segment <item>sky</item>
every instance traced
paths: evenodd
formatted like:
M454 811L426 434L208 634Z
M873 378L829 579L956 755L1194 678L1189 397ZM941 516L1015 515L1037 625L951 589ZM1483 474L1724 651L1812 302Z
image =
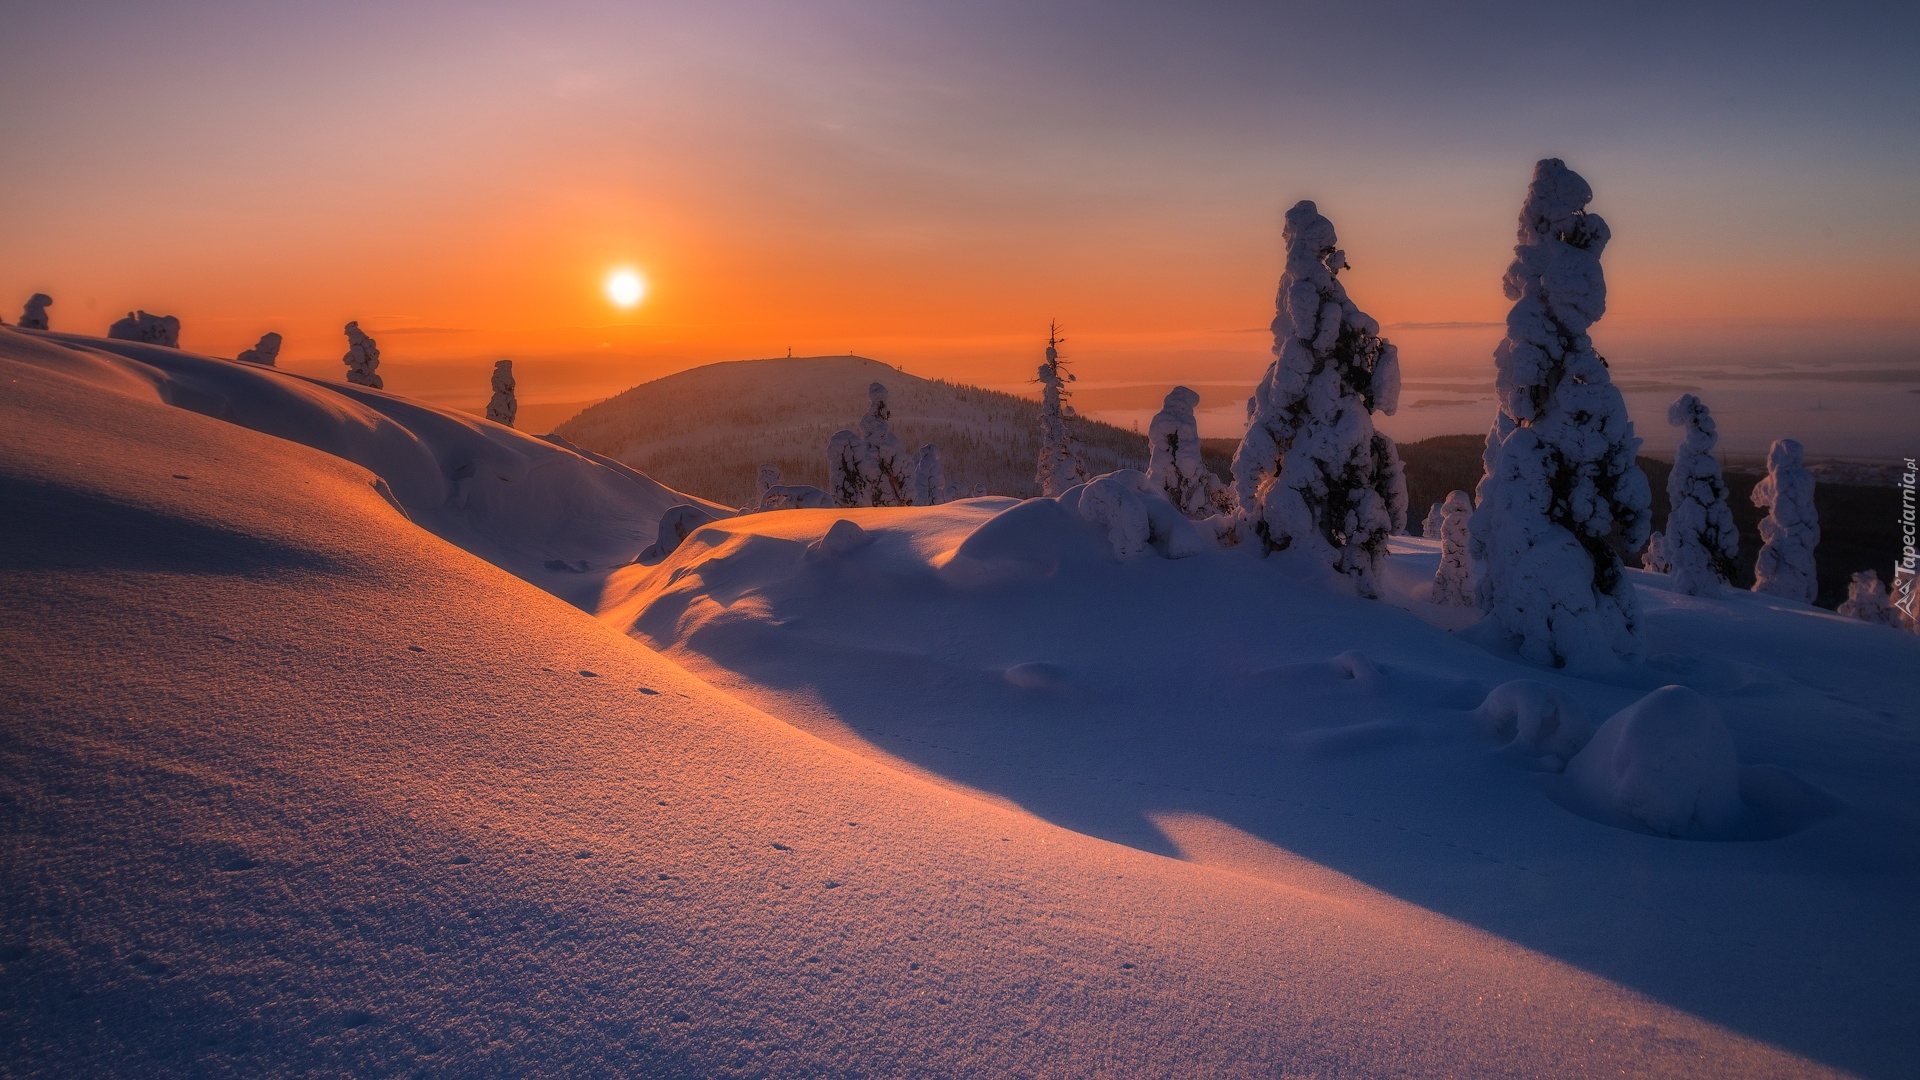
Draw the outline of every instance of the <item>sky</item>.
M484 373L502 355L551 380L522 390L536 400L596 395L699 362L855 351L926 374L1008 386L1029 376L1051 318L1067 327L1069 355L1089 384L1252 383L1266 363L1284 209L1312 198L1340 230L1351 296L1397 340L1410 379L1487 374L1507 304L1498 287L1532 162L1557 155L1588 178L1615 237L1605 256L1611 306L1595 340L1625 370L1786 365L1920 371L1920 8L1907 4L1684 4L592 3L182 3L6 3L0 50L0 316L37 290L55 296L54 327L95 333L133 307L181 317L183 348L229 356L269 329L285 335L288 364L336 369L349 318L373 333L400 385L438 362ZM645 302L623 311L606 300L604 279L623 266L647 279Z

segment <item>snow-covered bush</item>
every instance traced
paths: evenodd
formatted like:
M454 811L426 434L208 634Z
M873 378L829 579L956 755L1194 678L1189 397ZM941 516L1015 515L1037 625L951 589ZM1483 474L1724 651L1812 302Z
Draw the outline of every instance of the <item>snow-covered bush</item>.
M1473 714L1484 733L1533 757L1544 758L1552 771L1559 771L1586 746L1593 734L1592 728L1551 688L1533 680L1516 680L1502 684L1491 691Z
M1900 610L1895 607L1888 589L1875 570L1870 569L1854 573L1849 584L1848 597L1836 608L1839 614L1866 622L1905 629L1905 621Z
M243 351L235 358L239 361L258 364L266 366L275 366L282 343L282 337L278 333L269 332L262 335L254 347Z
M380 356L376 341L359 329L357 321L347 323L344 330L350 346L343 357L347 370L347 379L349 383L380 389L385 385L377 372Z
M1177 559L1197 555L1207 548L1200 531L1137 470L1121 470L1094 478L1060 496L1061 506L1084 520L1106 529L1115 557L1127 562L1152 552L1166 558Z
M859 424L862 441L862 470L869 487L870 499L862 505L883 506L911 505L912 465L901 442L891 431L889 425L890 412L886 386L875 381L869 387L869 409Z
M688 504L677 504L664 511L659 523L655 542L640 554L639 561L646 563L655 562L673 553L692 533L716 520L715 515L704 507Z
M1742 816L1737 751L1715 704L1691 689L1672 684L1655 691L1608 719L1567 765L1566 772L1593 809L1625 814L1659 834L1708 837L1726 832Z
M1075 376L1065 370L1057 348L1064 339L1059 338L1057 324L1051 327L1044 361L1039 367L1036 379L1042 387L1041 430L1042 442L1036 465L1036 480L1044 496L1053 497L1088 479L1086 469L1066 423L1072 409L1064 403L1068 393L1064 383L1074 381Z
M819 488L807 485L776 485L767 488L757 509L763 511L794 509L830 508L836 505L829 493Z
M1230 490L1204 465L1195 411L1200 399L1197 393L1184 386L1176 386L1165 397L1162 408L1153 418L1149 427L1150 460L1146 475L1148 482L1189 518L1199 519L1227 511L1231 505Z
M858 433L843 429L830 436L827 451L829 492L834 504L841 507L871 506L871 493L863 466L863 441Z
M1756 578L1753 591L1810 604L1816 600L1818 590L1814 551L1820 539L1820 528L1814 500L1815 479L1804 464L1804 449L1796 440L1784 439L1773 442L1768 455L1768 475L1755 486L1751 498L1755 505L1770 510L1759 526L1763 544L1756 565Z
M113 323L109 328L107 337L111 339L131 341L177 348L180 323L175 316L155 316L142 311L136 311Z
M1717 426L1707 406L1694 394L1684 394L1670 406L1668 424L1685 430L1667 486L1670 508L1665 535L1665 556L1673 568L1668 572L1678 590L1691 595L1713 595L1734 575L1739 543L1738 531L1727 503L1728 492L1718 460L1711 453L1717 441Z
M1650 489L1634 458L1639 445L1622 399L1587 332L1605 310L1605 285L1599 259L1610 235L1604 220L1584 210L1593 195L1586 182L1557 159L1539 161L1521 213L1515 255L1502 284L1513 302L1505 338L1495 351L1499 413L1489 433L1471 532L1472 552L1483 570L1476 592L1481 609L1518 642L1521 653L1533 662L1597 668L1642 655L1644 634L1636 597L1613 545L1616 539L1631 551L1645 546L1649 527Z
M517 414L516 382L512 370L512 360L503 359L496 362L491 379L492 395L486 408L486 419L513 428Z
M1663 533L1656 531L1649 533L1647 544L1641 556L1642 568L1652 573L1669 574L1672 570L1672 564L1667 549L1667 542Z
M1406 500L1404 473L1393 441L1373 428L1371 412L1394 413L1401 382L1396 348L1378 335L1378 323L1355 306L1336 276L1347 264L1331 223L1307 200L1288 211L1284 233L1287 250L1273 324L1274 358L1249 405L1249 427L1233 462L1234 491L1247 538L1257 538L1267 551L1301 549L1350 578L1361 596L1378 595L1376 579L1387 552L1387 537L1405 528Z
M22 329L49 330L49 322L46 309L54 304L52 298L45 293L35 293L27 301L18 325Z
M1422 537L1428 539L1439 539L1445 516L1445 510L1442 502L1431 503L1428 513L1422 523Z
M1471 606L1475 603L1469 532L1472 505L1467 492L1456 490L1448 495L1442 507L1442 521L1440 527L1441 554L1433 584L1432 599L1435 603L1460 606Z
M921 447L912 460L910 502L917 506L929 506L947 502L950 495L937 445L930 443Z

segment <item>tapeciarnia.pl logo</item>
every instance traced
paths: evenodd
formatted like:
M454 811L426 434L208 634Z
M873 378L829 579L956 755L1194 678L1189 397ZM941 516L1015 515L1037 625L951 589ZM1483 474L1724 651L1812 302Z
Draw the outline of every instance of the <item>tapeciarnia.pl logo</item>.
M1916 583L1916 474L1920 472L1916 467L1916 459L1904 459L1904 469L1900 479L1902 509L1901 516L1902 550L1894 568L1893 603L1909 621L1915 619Z

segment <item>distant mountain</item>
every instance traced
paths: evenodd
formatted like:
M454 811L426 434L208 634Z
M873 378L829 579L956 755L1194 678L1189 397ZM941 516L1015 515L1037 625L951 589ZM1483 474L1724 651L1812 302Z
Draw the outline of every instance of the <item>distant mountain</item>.
M853 427L866 408L868 384L878 381L889 387L893 431L911 451L928 442L938 443L949 484L985 483L991 494L1024 497L1040 494L1033 477L1039 448L1039 401L1002 392L914 376L875 360L849 355L738 361L703 366L650 381L590 407L556 428L556 433L578 445L616 459L675 489L738 507L753 500L759 464L777 464L785 483L827 486L826 445L834 431ZM1148 454L1145 436L1081 417L1070 422L1092 473L1145 466Z

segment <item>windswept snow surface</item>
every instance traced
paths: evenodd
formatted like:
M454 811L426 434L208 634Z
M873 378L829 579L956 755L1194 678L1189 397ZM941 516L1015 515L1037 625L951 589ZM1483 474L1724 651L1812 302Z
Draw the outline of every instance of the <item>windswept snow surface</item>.
M1207 865L1213 854L1189 843L1180 822L1207 821L1261 856L1232 868L1284 888L1309 863L1367 887L1371 903L1403 904L1602 978L1728 1029L1866 1076L1901 1076L1919 1053L1916 895L1920 895L1920 750L1913 704L1920 691L1920 642L1767 596L1686 597L1658 576L1630 570L1649 626L1650 659L1596 682L1496 654L1432 623L1471 624L1472 614L1428 602L1438 556L1434 542L1395 538L1382 603L1340 594L1317 565L1214 547L1187 558L1118 557L1103 528L1040 500L975 499L932 509L803 511L725 519L699 530L660 566L623 569L610 580L602 616L743 699L863 755L912 769L1090 836ZM1699 725L1670 733L1668 711L1646 707L1601 750L1620 778L1610 786L1560 772L1604 721L1670 683L1712 705L1735 745L1738 801L1728 805L1721 773L1662 773L1661 747L1704 745ZM1673 823L1650 808L1679 804L1687 782L1713 793L1710 828ZM808 553L838 522L856 523L871 542L832 558ZM1643 820L1669 828L1732 839L1676 841ZM1699 1046L1703 1073L1741 1074Z
M664 487L620 464L573 448L562 440L534 438L455 410L439 408L363 386L325 382L260 365L222 360L134 342L57 334L19 334L8 330L0 356L62 372L85 371L114 385L136 386L147 397L321 450L369 469L417 525L576 604L590 607L607 572L632 560L653 541L661 514L675 504L700 504L720 513L731 512Z

